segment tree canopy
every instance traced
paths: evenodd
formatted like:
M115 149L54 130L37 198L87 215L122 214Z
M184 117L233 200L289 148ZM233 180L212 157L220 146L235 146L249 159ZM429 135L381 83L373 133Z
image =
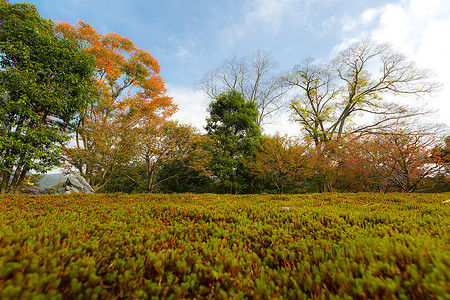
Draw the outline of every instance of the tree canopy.
M94 62L90 55L84 53L78 44L55 34L53 30L53 22L40 17L35 5L24 3L9 4L6 0L0 0L0 116L0 175L1 193L15 193L29 171L44 172L51 169L59 163L61 143L67 141L75 118L92 100L92 79Z
M164 120L175 112L177 107L167 95L163 80L159 75L160 67L156 59L148 52L137 48L132 41L116 33L101 34L88 24L81 22L74 26L66 22L60 22L56 28L61 35L82 44L85 52L94 57L96 64L95 80L96 96L95 102L81 114L78 120L76 134L76 147L67 147L65 152L68 163L76 167L92 186L97 191L102 189L121 165L126 163L134 156L130 136L137 132L132 128L136 123L133 118L141 119L144 114L147 118Z
M307 59L303 64L294 67L292 71L283 77L285 84L292 86L297 93L290 104L295 120L301 124L307 135L311 137L317 143L341 138L344 133L370 132L391 124L393 120L401 120L425 113L421 110L382 99L386 96L407 95L423 96L435 91L439 84L430 81L431 71L418 68L403 55L395 52L389 44L379 44L369 39L351 45L328 64L324 65L315 65L311 59ZM350 127L357 116L363 116L369 121L357 126Z
M246 188L246 182L249 177L248 169L243 165L244 160L253 155L256 151L261 141L262 137L260 129L257 123L258 111L254 102L250 101L246 101L241 93L235 90L231 90L221 94L217 99L212 101L209 106L209 114L206 127L209 137L213 140L211 170L216 177L220 180L224 190L228 193L236 193Z
M298 185L301 180L306 177L309 160L307 158L308 145L297 139L290 138L287 136L282 137L277 135L268 138L263 141L254 156L246 164L252 174L263 180L268 179L276 188L278 193L281 194L285 192L286 187Z

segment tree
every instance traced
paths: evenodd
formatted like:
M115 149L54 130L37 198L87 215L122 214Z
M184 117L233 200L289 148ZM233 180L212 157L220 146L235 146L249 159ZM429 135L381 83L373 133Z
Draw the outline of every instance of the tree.
M370 153L365 149L370 145L366 143L369 139L367 134L363 136L349 135L341 139L340 144L342 145L337 157L336 180L334 188L341 192L383 192L386 188L386 181L380 177L373 165L374 162Z
M336 181L338 161L341 149L339 144L335 141L328 141L326 142L320 142L317 144L310 142L308 143L309 147L306 159L309 167L307 175L308 175L308 181L310 190L316 192L331 192Z
M306 156L308 145L302 143L298 140L293 139L286 136L282 137L277 135L268 138L262 142L254 158L245 163L251 173L261 179L268 179L277 189L279 194L283 194L286 187L296 185L304 178L308 168Z
M430 163L436 164L438 171L427 179L424 185L420 187L422 190L426 189L435 191L436 192L446 192L450 191L450 136L446 136L444 139L433 148L431 155Z
M450 175L450 136L446 136L444 140L444 145L438 145L433 149L432 158L436 163L442 166L442 173L445 175Z
M68 163L76 168L88 181L96 191L100 190L105 186L119 166L127 162L133 156L129 137L134 134L130 119L139 114L151 116L156 120L163 120L171 115L176 111L176 107L171 98L165 95L166 90L162 79L159 75L160 67L155 58L149 53L136 47L130 40L115 33L111 33L103 35L99 33L88 24L80 21L76 27L62 21L56 28L61 35L83 44L85 52L93 56L96 62L96 87L97 97L95 103L85 110L78 120L75 140L76 148L67 147L66 155Z
M280 109L284 104L284 97L287 91L286 87L284 87L278 77L273 74L276 69L277 65L268 52L258 51L252 57L239 58L235 56L227 60L218 67L205 74L198 85L211 99L215 99L224 92L231 90L237 90L242 94L245 100L255 102L259 112L257 120L257 124L261 126L268 122L270 117Z
M215 190L214 182L209 172L200 171L192 168L191 161L187 160L188 161L175 161L162 165L157 174L157 181L162 183L157 188L158 192L167 193L213 193ZM199 159L197 158L193 157L193 159Z
M40 17L35 5L23 3L10 4L4 0L0 0L0 51L1 55L0 84L0 193L15 193L29 171L44 172L59 164L60 144L67 141L75 118L92 100L92 90L93 61L91 57L82 51L80 46L71 41L56 35L53 30L53 22Z
M197 132L194 128L188 125L183 125L173 121L164 121L160 120L156 121L153 117L148 118L140 118L134 129L136 131L135 140L133 145L134 151L133 163L140 162L145 166L146 182L145 186L137 180L134 180L131 174L120 172L132 180L148 193L154 192L155 188L165 182L174 178L187 174L191 171L195 171L199 174L208 174L206 167L209 158L202 144L205 142L204 137ZM176 164L181 165L179 169L174 171L169 175L162 177L157 174L163 167L172 164Z
M355 133L366 132L392 124L392 120L402 120L425 113L421 110L383 100L383 96L402 95L410 95L421 96L434 92L439 85L429 81L431 74L428 70L419 69L404 56L393 51L391 46L387 44L378 44L370 40L366 40L352 45L346 50L340 53L330 64L317 66L309 58L304 64L294 67L291 73L283 77L284 83L299 90L299 94L292 100L291 105L295 119L301 124L306 132L316 143L340 139L344 133ZM357 115L371 122L352 128L348 127ZM370 73L373 67L378 67L378 72L374 75Z
M345 158L352 160L344 164L346 174L362 174L361 178L370 183L365 187L372 191L382 191L386 192L393 191L414 192L417 188L427 177L437 175L440 169L440 165L431 160L432 151L439 139L439 127L433 127L421 125L415 125L402 122L397 122L391 126L391 130L385 132L361 136L358 141L352 141L353 147Z
M262 139L260 129L257 123L258 111L254 102L245 100L241 93L235 90L231 90L226 93L222 93L217 99L212 101L209 106L209 116L207 120L206 130L213 143L211 150L212 159L210 168L214 175L220 180L224 192L231 193L237 193L248 187L249 174L243 163L244 161L249 159L256 151Z

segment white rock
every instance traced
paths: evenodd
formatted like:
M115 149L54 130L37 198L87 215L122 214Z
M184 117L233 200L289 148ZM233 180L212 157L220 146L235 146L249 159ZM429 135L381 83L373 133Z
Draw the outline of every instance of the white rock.
M61 194L82 193L94 193L94 191L90 185L88 183L82 176L78 175L71 175L73 176L69 176L65 182L58 184L55 190L54 194Z

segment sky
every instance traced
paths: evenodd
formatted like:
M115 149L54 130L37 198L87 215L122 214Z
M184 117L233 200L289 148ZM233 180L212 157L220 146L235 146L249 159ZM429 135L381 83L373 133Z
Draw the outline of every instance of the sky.
M213 69L232 56L249 56L259 50L269 51L279 66L280 73L289 70L309 57L324 63L328 62L353 42L368 38L393 44L394 49L404 54L421 68L433 69L435 75L434 79L443 84L439 92L417 103L415 98L406 100L436 110L433 120L450 126L450 1L446 0L282 0L224 0L220 1L200 0L44 0L24 1L9 1L12 2L28 2L36 4L41 16L56 21L66 21L73 24L81 20L88 23L101 33L115 32L133 41L137 47L150 52L158 61L161 66L161 75L166 84L167 93L180 108L174 117L184 123L189 123L199 128L203 128L207 114L207 107L211 100L201 91L195 89L195 85L205 73ZM281 134L298 135L300 131L299 125L289 121L290 112L286 110L279 115L275 123L264 127L265 134L273 134L277 132Z

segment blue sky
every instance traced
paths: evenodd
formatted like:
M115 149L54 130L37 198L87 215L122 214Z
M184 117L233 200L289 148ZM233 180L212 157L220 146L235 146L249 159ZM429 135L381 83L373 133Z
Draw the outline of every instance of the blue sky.
M266 50L272 52L274 59L279 63L280 71L288 70L308 57L327 62L353 41L369 37L382 42L390 42L398 50L417 62L420 67L433 69L444 86L440 93L427 100L430 107L440 111L435 120L450 125L450 90L449 86L450 54L450 0L401 0L393 1L377 0L229 0L220 1L194 0L189 1L175 0L154 1L138 0L36 0L31 2L36 4L42 17L57 21L67 21L73 24L80 20L87 22L102 33L115 32L132 40L138 47L148 51L158 60L161 66L161 74L166 83L168 93L180 107L177 117L180 121L193 124L199 128L203 126L209 100L203 93L194 90L194 85L205 73L233 55L244 56L250 55L259 50ZM264 128L267 133L279 132L297 135L299 131L298 125L288 122L289 112L284 113L276 124Z

